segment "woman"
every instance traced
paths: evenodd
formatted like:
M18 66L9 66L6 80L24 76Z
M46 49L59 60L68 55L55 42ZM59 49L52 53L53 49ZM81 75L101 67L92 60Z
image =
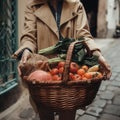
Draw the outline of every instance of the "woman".
M110 79L111 73L110 66L109 66L104 58L101 53L100 50L95 43L90 33L88 24L85 11L83 6L79 0L32 0L29 2L26 7L25 14L25 21L23 34L20 41L20 46L18 50L14 53L13 57L15 57L19 59L21 59L21 63L25 64L28 59L30 58L31 54L32 53L36 53L41 49L51 46L57 43L63 37L72 38L76 39L81 37L81 36L85 38L85 39L89 39L86 43L87 46L92 53L93 55L97 55L99 58L99 62L103 67L106 74L106 79ZM40 116L40 120L52 120L54 119L54 115L52 111L48 110L45 108L40 109L37 105ZM75 112L77 111L64 111L59 113L59 119L62 120L74 120L75 118Z

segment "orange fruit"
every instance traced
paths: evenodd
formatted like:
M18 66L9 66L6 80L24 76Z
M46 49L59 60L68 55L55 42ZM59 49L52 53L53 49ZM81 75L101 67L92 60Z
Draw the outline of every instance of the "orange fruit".
M85 77L82 77L82 80L89 80Z
M86 71L90 68L86 65L82 65L84 66L80 67Z
M88 72L87 72L83 75L88 79L92 79L92 74L91 74Z
M85 70L81 68L79 70L78 68L77 74L81 76L85 74Z
M103 78L103 76L101 72L99 72L97 76L98 80L99 79Z

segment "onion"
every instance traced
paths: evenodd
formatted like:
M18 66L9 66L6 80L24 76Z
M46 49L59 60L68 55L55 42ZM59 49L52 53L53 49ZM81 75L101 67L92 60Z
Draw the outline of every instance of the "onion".
M52 80L52 78L51 74L46 72L46 71L41 70L37 70L33 72L29 75L27 80L36 82L43 81L47 81Z

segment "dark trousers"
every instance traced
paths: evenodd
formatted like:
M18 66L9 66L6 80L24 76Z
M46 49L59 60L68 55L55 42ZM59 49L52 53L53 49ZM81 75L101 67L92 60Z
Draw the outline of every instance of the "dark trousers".
M31 97L30 98L30 102L35 111L39 113L40 120L54 120L55 114L53 113L57 113L58 117L59 115L59 120L75 120L76 110L72 111L68 110L58 111L60 112L55 112L45 107L41 107L40 105L34 103Z
M73 111L66 110L58 112L57 113L59 117L59 120L75 120L76 111ZM54 112L47 109L41 108L40 110L38 107L39 117L40 115L40 120L54 120Z

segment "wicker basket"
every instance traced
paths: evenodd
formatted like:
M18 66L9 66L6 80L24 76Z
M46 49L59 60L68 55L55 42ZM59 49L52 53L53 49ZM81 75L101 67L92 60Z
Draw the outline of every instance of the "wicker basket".
M74 50L74 45L79 42L72 42L68 50L67 55L65 66L65 71L64 69L63 77L62 81L50 81L38 83L34 84L31 82L27 81L28 88L31 96L35 103L40 106L42 107L46 107L56 111L63 110L75 110L87 106L92 103L92 102L96 96L98 90L102 80L100 79L95 80L83 81L70 81L68 78L68 71L72 54L73 48Z

